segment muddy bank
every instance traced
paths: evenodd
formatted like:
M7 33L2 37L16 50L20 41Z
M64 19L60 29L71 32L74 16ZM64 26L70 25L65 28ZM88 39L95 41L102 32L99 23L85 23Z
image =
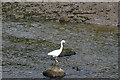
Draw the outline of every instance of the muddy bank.
M116 2L89 2L83 3L85 2L71 3L67 3L69 2L63 3L57 3L59 2L54 3L36 2L18 2L13 3L11 2L3 2L2 5L2 14L3 20L10 20L10 19L22 21L20 20L23 19L27 21L30 20L38 21L42 20L53 21L57 21L67 23L67 22L76 23L88 23L95 24L106 25L117 26L118 22L118 3Z

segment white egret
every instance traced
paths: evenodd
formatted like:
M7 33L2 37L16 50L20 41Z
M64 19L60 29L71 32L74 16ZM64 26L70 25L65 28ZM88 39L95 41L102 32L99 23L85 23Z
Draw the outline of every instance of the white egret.
M65 40L62 40L61 43L61 48L57 50L55 50L51 52L48 53L48 55L50 55L54 57L56 57L56 61L55 59L56 63L56 66L58 64L57 57L59 56L62 51L63 47L63 43L65 43Z

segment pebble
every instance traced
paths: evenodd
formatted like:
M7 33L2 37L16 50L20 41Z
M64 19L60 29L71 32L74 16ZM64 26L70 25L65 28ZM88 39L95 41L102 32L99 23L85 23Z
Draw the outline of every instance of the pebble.
M80 71L80 68L78 66L74 66L73 68L72 66L72 69L76 69L76 71Z

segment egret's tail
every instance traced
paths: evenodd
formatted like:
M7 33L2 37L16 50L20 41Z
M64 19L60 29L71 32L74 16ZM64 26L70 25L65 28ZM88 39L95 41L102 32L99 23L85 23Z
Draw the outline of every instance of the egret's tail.
M52 53L48 53L48 55L52 55Z
M50 55L50 53L47 54Z
M52 53L48 53L48 55L50 55L54 57L55 57Z

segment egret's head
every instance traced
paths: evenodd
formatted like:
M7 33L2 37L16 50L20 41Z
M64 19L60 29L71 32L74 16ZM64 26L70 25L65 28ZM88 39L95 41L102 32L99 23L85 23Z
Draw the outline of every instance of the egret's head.
M65 40L62 40L61 43L65 43Z

